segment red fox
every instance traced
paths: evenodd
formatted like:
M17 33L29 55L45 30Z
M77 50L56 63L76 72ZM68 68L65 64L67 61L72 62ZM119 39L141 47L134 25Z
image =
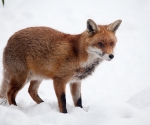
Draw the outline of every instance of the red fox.
M63 113L67 113L65 92L66 84L70 82L70 88L74 104L74 105L82 108L81 89L81 81L94 72L95 68L104 60L111 61L114 57L113 50L116 44L117 40L115 34L122 21L118 20L108 25L97 25L93 20L89 19L87 21L87 27L85 31L81 34L73 35L63 33L51 28L47 27L30 27L19 31L15 33L10 38L4 50L3 55L3 79L0 93L0 97L8 100L9 104L17 105L15 99L18 92L24 87L26 83L30 81L30 85L28 91L33 100L38 104L44 101L39 97L38 93L38 89L43 79L53 79L54 88L58 101L59 110Z

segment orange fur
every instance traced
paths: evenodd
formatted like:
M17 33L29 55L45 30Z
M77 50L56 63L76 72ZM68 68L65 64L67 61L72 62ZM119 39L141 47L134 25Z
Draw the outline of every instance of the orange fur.
M92 73L97 65L103 60L103 56L109 60L108 54L112 54L114 48L116 43L115 33L121 22L120 20L108 25L98 25L93 21L89 19L87 22L87 30L80 34L76 35L72 35L63 33L51 28L45 27L32 27L21 30L12 35L9 40L4 50L3 57L4 74L3 81L0 93L0 97L7 98L10 104L16 105L15 99L17 94L22 87L29 81L30 81L29 93L35 102L40 103L44 101L39 97L37 92L40 84L43 79L53 79L54 83L54 87L58 101L60 112L67 113L66 106L65 89L68 82L74 83L70 85L71 91L75 106L82 107L81 97L81 93L80 91L81 87L80 83L82 79L83 79ZM97 55L96 54L100 52L104 53ZM100 46L102 43L104 47Z

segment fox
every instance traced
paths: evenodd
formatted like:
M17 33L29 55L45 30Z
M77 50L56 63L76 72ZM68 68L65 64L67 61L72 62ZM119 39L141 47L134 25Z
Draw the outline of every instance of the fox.
M105 25L99 25L95 23L92 19L88 19L86 23L86 29L82 33L73 35L61 32L49 27L44 26L30 27L20 30L12 35L9 39L5 48L3 52L3 78L0 91L0 98L5 99L11 104L17 106L15 99L18 93L26 84L26 83L30 82L28 92L33 100L38 104L43 102L43 101L38 94L38 89L43 80L49 79L53 80L53 84L55 92L58 102L59 111L62 113L67 113L66 102L66 96L65 91L67 83L69 83L74 106L83 108L82 104L81 91L81 81L91 75L95 70L95 69L103 60L110 61L114 58L114 49L117 41L116 32L120 25L123 20L117 20L112 23Z

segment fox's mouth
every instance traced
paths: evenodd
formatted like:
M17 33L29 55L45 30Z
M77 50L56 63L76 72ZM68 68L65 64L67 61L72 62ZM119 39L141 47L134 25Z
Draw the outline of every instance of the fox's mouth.
M114 57L114 55L112 54L102 53L102 54L98 52L94 51L97 55L98 53L98 56L102 59L109 61L111 61Z
M92 53L93 54L99 58L104 60L111 61L114 57L114 55L112 54L105 53L101 50L96 48L90 47L89 47L87 51L88 53Z
M102 59L104 54L102 53L100 53L96 51L91 51L94 52L99 56L100 56Z
M101 53L97 51L91 50L89 52L93 53L97 56L99 57L97 58L100 58L104 60L111 61L113 59L114 55L113 54Z

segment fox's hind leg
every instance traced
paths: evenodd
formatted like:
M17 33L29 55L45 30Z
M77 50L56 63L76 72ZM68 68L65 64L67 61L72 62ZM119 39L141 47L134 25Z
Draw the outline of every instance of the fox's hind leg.
M8 93L7 91L8 100L10 105L13 104L13 105L17 105L15 100L16 96L18 93L24 86L26 82L26 78L25 75L20 75L17 77L12 77L10 81L10 83L8 87Z
M28 91L30 95L35 102L39 104L40 103L44 101L39 97L38 93L38 89L42 81L40 80L32 80L30 83L30 85Z
M72 96L74 103L75 106L77 107L81 107L82 109L82 105L81 92L81 83L70 83L70 88Z

